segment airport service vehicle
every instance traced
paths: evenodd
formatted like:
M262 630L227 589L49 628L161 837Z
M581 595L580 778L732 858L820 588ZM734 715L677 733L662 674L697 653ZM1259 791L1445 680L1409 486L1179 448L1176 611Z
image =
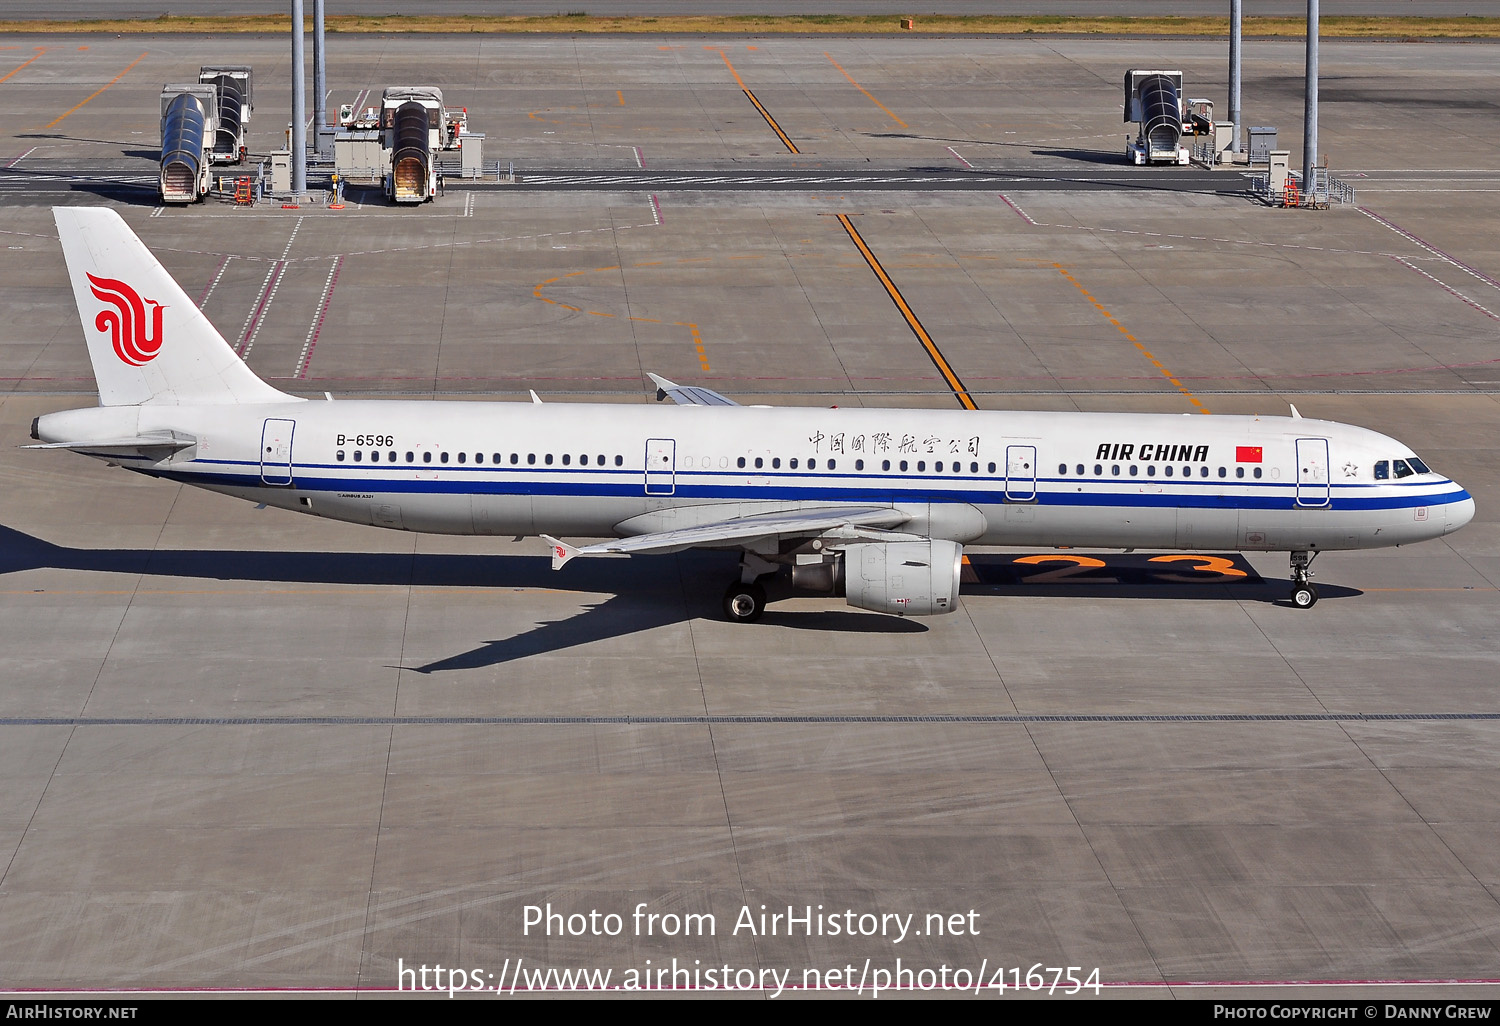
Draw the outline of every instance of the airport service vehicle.
M317 516L414 532L542 536L551 544L554 570L579 557L719 548L741 553L740 573L725 592L723 610L731 621L755 621L766 607L762 577L789 569L795 589L844 596L853 607L898 614L943 614L957 606L963 545L1002 545L1287 551L1291 557L1293 605L1306 608L1318 601L1308 568L1318 551L1402 545L1447 535L1472 519L1475 503L1461 485L1431 470L1402 442L1363 427L1294 417L744 407L713 391L654 378L664 405L307 400L282 393L254 375L114 210L56 207L55 217L99 390L99 406L42 415L31 426L39 447L76 451L142 473ZM575 547L557 536L611 539Z

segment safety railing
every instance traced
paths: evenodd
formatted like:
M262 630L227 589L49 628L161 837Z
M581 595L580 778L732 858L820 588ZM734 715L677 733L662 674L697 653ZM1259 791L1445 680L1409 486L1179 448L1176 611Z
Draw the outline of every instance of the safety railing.
M1286 188L1279 190L1272 189L1269 174L1255 174L1250 176L1249 193L1270 206L1294 206L1318 209L1326 209L1336 203L1342 206L1353 206L1356 201L1355 187L1351 184L1333 177L1326 169L1314 169L1312 183L1304 189L1301 174L1289 171Z

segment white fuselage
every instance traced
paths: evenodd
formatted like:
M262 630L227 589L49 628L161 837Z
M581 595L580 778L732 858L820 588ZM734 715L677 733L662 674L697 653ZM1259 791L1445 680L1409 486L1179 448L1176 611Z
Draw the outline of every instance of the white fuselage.
M40 418L41 439L62 442L175 431L198 440L169 458L95 453L132 469L285 508L362 524L433 533L607 537L647 534L762 513L839 505L892 507L910 516L902 531L966 544L1264 550L1354 549L1398 545L1441 536L1471 520L1474 500L1457 483L1434 472L1376 478L1375 464L1411 458L1408 446L1360 427L1300 418L1166 415L359 400L199 406L145 404L70 411Z

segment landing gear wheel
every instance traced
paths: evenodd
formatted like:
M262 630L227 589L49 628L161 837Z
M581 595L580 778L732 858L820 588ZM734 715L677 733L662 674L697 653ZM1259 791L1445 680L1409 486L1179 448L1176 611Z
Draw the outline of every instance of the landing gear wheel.
M1317 602L1319 595L1315 586L1310 583L1295 584L1291 593L1291 600L1294 606L1301 609L1311 608Z
M760 619L766 607L766 597L764 589L757 583L746 584L736 581L726 590L723 601L723 608L726 618L732 623L750 623Z

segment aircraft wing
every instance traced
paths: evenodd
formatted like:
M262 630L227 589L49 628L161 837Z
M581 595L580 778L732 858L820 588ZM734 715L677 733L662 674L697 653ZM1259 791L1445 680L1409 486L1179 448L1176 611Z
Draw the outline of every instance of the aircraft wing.
M695 386L681 386L653 373L647 374L657 386L656 399L660 401L669 397L678 405L716 406L735 406L742 405L715 391Z
M816 536L843 528L896 528L910 519L906 513L886 507L853 507L808 509L738 518L680 529L633 536L576 548L547 535L541 535L553 548L552 569L558 570L574 557L639 554L664 554L697 547L728 547L768 538Z

